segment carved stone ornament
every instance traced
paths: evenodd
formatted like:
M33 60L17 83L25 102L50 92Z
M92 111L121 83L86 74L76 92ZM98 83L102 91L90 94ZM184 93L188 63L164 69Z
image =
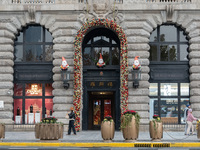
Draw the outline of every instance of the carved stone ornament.
M28 12L30 20L30 22L35 22L35 15L36 9L35 11L35 6L28 6Z
M82 12L79 16L79 18L81 21L83 23L88 20L100 18L103 19L115 20L117 23L121 23L124 19L124 17L122 13L118 13L118 7L115 6L115 1L109 0L88 0L88 3L85 3L83 7L83 14Z
M172 20L172 18L174 11L173 5L167 5L166 8L166 13L167 21L171 22Z

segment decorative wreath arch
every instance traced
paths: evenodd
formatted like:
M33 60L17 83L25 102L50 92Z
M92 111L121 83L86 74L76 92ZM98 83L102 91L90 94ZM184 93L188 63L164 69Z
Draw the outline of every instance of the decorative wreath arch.
M81 103L82 95L82 44L83 38L88 30L92 27L99 26L103 26L103 27L111 29L116 32L120 41L120 46L121 50L120 55L120 88L121 104L120 109L121 107L121 114L123 114L123 112L127 110L128 102L128 69L127 52L128 54L127 45L127 39L122 28L118 25L112 20L111 21L107 19L92 19L94 20L87 21L80 29L77 33L77 35L74 42L75 51L74 58L74 87L73 104L75 108L76 118L75 127L76 125L76 130L79 131L80 129L80 115L81 107L82 101Z

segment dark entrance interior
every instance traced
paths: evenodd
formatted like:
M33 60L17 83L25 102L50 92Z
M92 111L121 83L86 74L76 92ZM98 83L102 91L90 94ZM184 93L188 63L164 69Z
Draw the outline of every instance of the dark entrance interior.
M115 97L114 96L114 92L89 92L89 124L88 129L91 130L99 130L100 128L101 122L103 121L104 117L108 115L115 116L114 111L115 113L114 101ZM115 121L115 118L114 119Z

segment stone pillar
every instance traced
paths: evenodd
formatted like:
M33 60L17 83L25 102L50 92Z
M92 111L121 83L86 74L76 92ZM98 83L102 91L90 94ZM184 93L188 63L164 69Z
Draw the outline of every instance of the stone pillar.
M0 108L0 122L7 123L11 123L14 121L12 120L13 114L13 90L13 64L14 66L13 57L14 59L13 53L14 49L13 45L14 33L15 32L17 31L13 28L8 28L12 26L10 23L0 23L0 28L3 30L0 30L0 45L1 43L0 50L0 98L1 96L0 101L3 101L4 105L4 107L2 108Z
M149 122L149 105L148 107L149 100L149 96L148 98L149 92L149 84L148 79L149 81L149 74L148 76L149 70L149 62L148 57L149 59L149 54L148 49L149 51L148 41L149 33L146 31L149 29L147 29L145 21L138 21L133 18L136 18L131 16L133 15L129 16L126 16L128 20L128 21L124 23L126 29L125 32L127 37L128 43L128 53L129 73L129 84L128 82L129 88L129 98L128 109L134 110L138 112L141 117L140 126L140 130L145 130ZM137 88L133 88L132 74L131 73L133 63L135 55L136 56L140 56L139 60L142 67L141 68L141 81L139 81L139 87ZM150 28L151 29L152 28L148 26L148 28Z

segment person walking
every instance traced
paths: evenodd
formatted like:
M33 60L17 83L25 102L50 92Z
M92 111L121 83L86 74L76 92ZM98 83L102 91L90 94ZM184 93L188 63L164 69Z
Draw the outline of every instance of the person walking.
M72 107L69 109L72 111L68 114L69 118L69 122L68 135L72 134L71 133L71 128L73 131L75 136L76 134L76 132L74 124L75 122L75 117L74 108Z
M192 129L192 134L194 134L193 131L194 133L194 128L193 124L192 124L194 120L198 120L198 119L194 117L192 113L192 109L188 109L187 123L188 125L187 131L186 135L189 135L190 130Z
M188 126L187 122L188 110L189 109L192 107L190 105L186 105L185 109L184 110L184 122L186 123L185 126L185 136L187 134L187 130Z

